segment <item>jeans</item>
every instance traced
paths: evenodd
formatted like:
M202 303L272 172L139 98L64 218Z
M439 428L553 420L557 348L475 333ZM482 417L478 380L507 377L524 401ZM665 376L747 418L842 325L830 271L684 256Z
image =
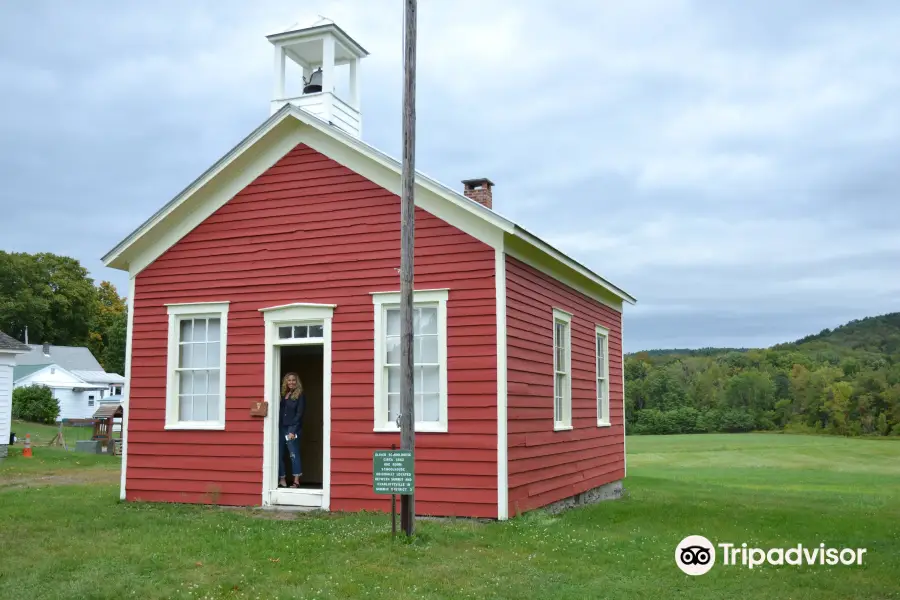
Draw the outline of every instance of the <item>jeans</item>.
M279 465L278 474L279 478L285 477L285 468L284 461L286 450L290 455L292 475L296 478L302 473L300 455L300 439L298 431L297 437L292 440L286 440L285 437L288 433L288 427L279 427Z

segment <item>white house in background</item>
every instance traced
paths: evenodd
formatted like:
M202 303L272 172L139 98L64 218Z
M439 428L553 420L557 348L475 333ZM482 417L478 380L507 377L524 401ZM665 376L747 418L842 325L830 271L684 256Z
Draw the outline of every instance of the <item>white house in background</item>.
M70 418L90 418L97 409L101 402L110 401L120 402L125 380L123 376L115 373L106 373L87 347L54 346L47 344L41 345L29 345L29 351L18 358L14 373L14 388L32 385L45 385L51 388L54 397L59 401L60 409L59 419Z
M12 400L12 395L15 363L18 356L26 353L30 350L28 346L0 331L0 459L5 458L8 452L8 444L10 436Z

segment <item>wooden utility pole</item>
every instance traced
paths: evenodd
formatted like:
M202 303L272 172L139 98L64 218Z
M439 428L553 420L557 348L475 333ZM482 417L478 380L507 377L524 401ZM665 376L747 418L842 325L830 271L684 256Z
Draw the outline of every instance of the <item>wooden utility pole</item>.
M401 449L414 451L415 445L414 416L413 345L413 303L415 207L414 200L415 156L415 97L417 0L405 0L404 27L404 70L402 142L403 147L401 193L401 329ZM401 496L401 527L408 537L414 535L415 513L415 493Z

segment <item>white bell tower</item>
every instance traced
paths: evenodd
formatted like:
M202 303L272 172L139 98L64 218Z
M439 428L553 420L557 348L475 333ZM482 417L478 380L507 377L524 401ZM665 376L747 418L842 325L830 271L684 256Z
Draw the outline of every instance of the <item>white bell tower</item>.
M309 26L303 27L296 24L284 31L266 37L274 46L274 67L275 83L271 108L272 115L288 103L295 105L357 137L361 137L362 125L360 106L360 61L369 53L332 21L323 18ZM302 85L299 93L288 95L285 90L286 72L288 58L302 69ZM338 93L339 82L335 79L342 70L348 74L346 92ZM345 65L348 69L337 69Z

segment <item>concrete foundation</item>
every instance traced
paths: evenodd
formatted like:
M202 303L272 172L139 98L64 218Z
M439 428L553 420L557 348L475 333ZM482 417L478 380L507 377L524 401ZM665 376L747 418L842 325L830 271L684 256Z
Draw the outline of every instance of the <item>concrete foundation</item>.
M75 450L78 452L82 452L99 454L102 452L101 445L101 441L89 440L77 440Z
M0 459L6 458L8 455L8 445L6 444L0 444Z
M571 508L592 504L607 500L613 500L621 498L624 492L623 481L619 480L586 491L553 503L542 508L552 514L556 514Z

